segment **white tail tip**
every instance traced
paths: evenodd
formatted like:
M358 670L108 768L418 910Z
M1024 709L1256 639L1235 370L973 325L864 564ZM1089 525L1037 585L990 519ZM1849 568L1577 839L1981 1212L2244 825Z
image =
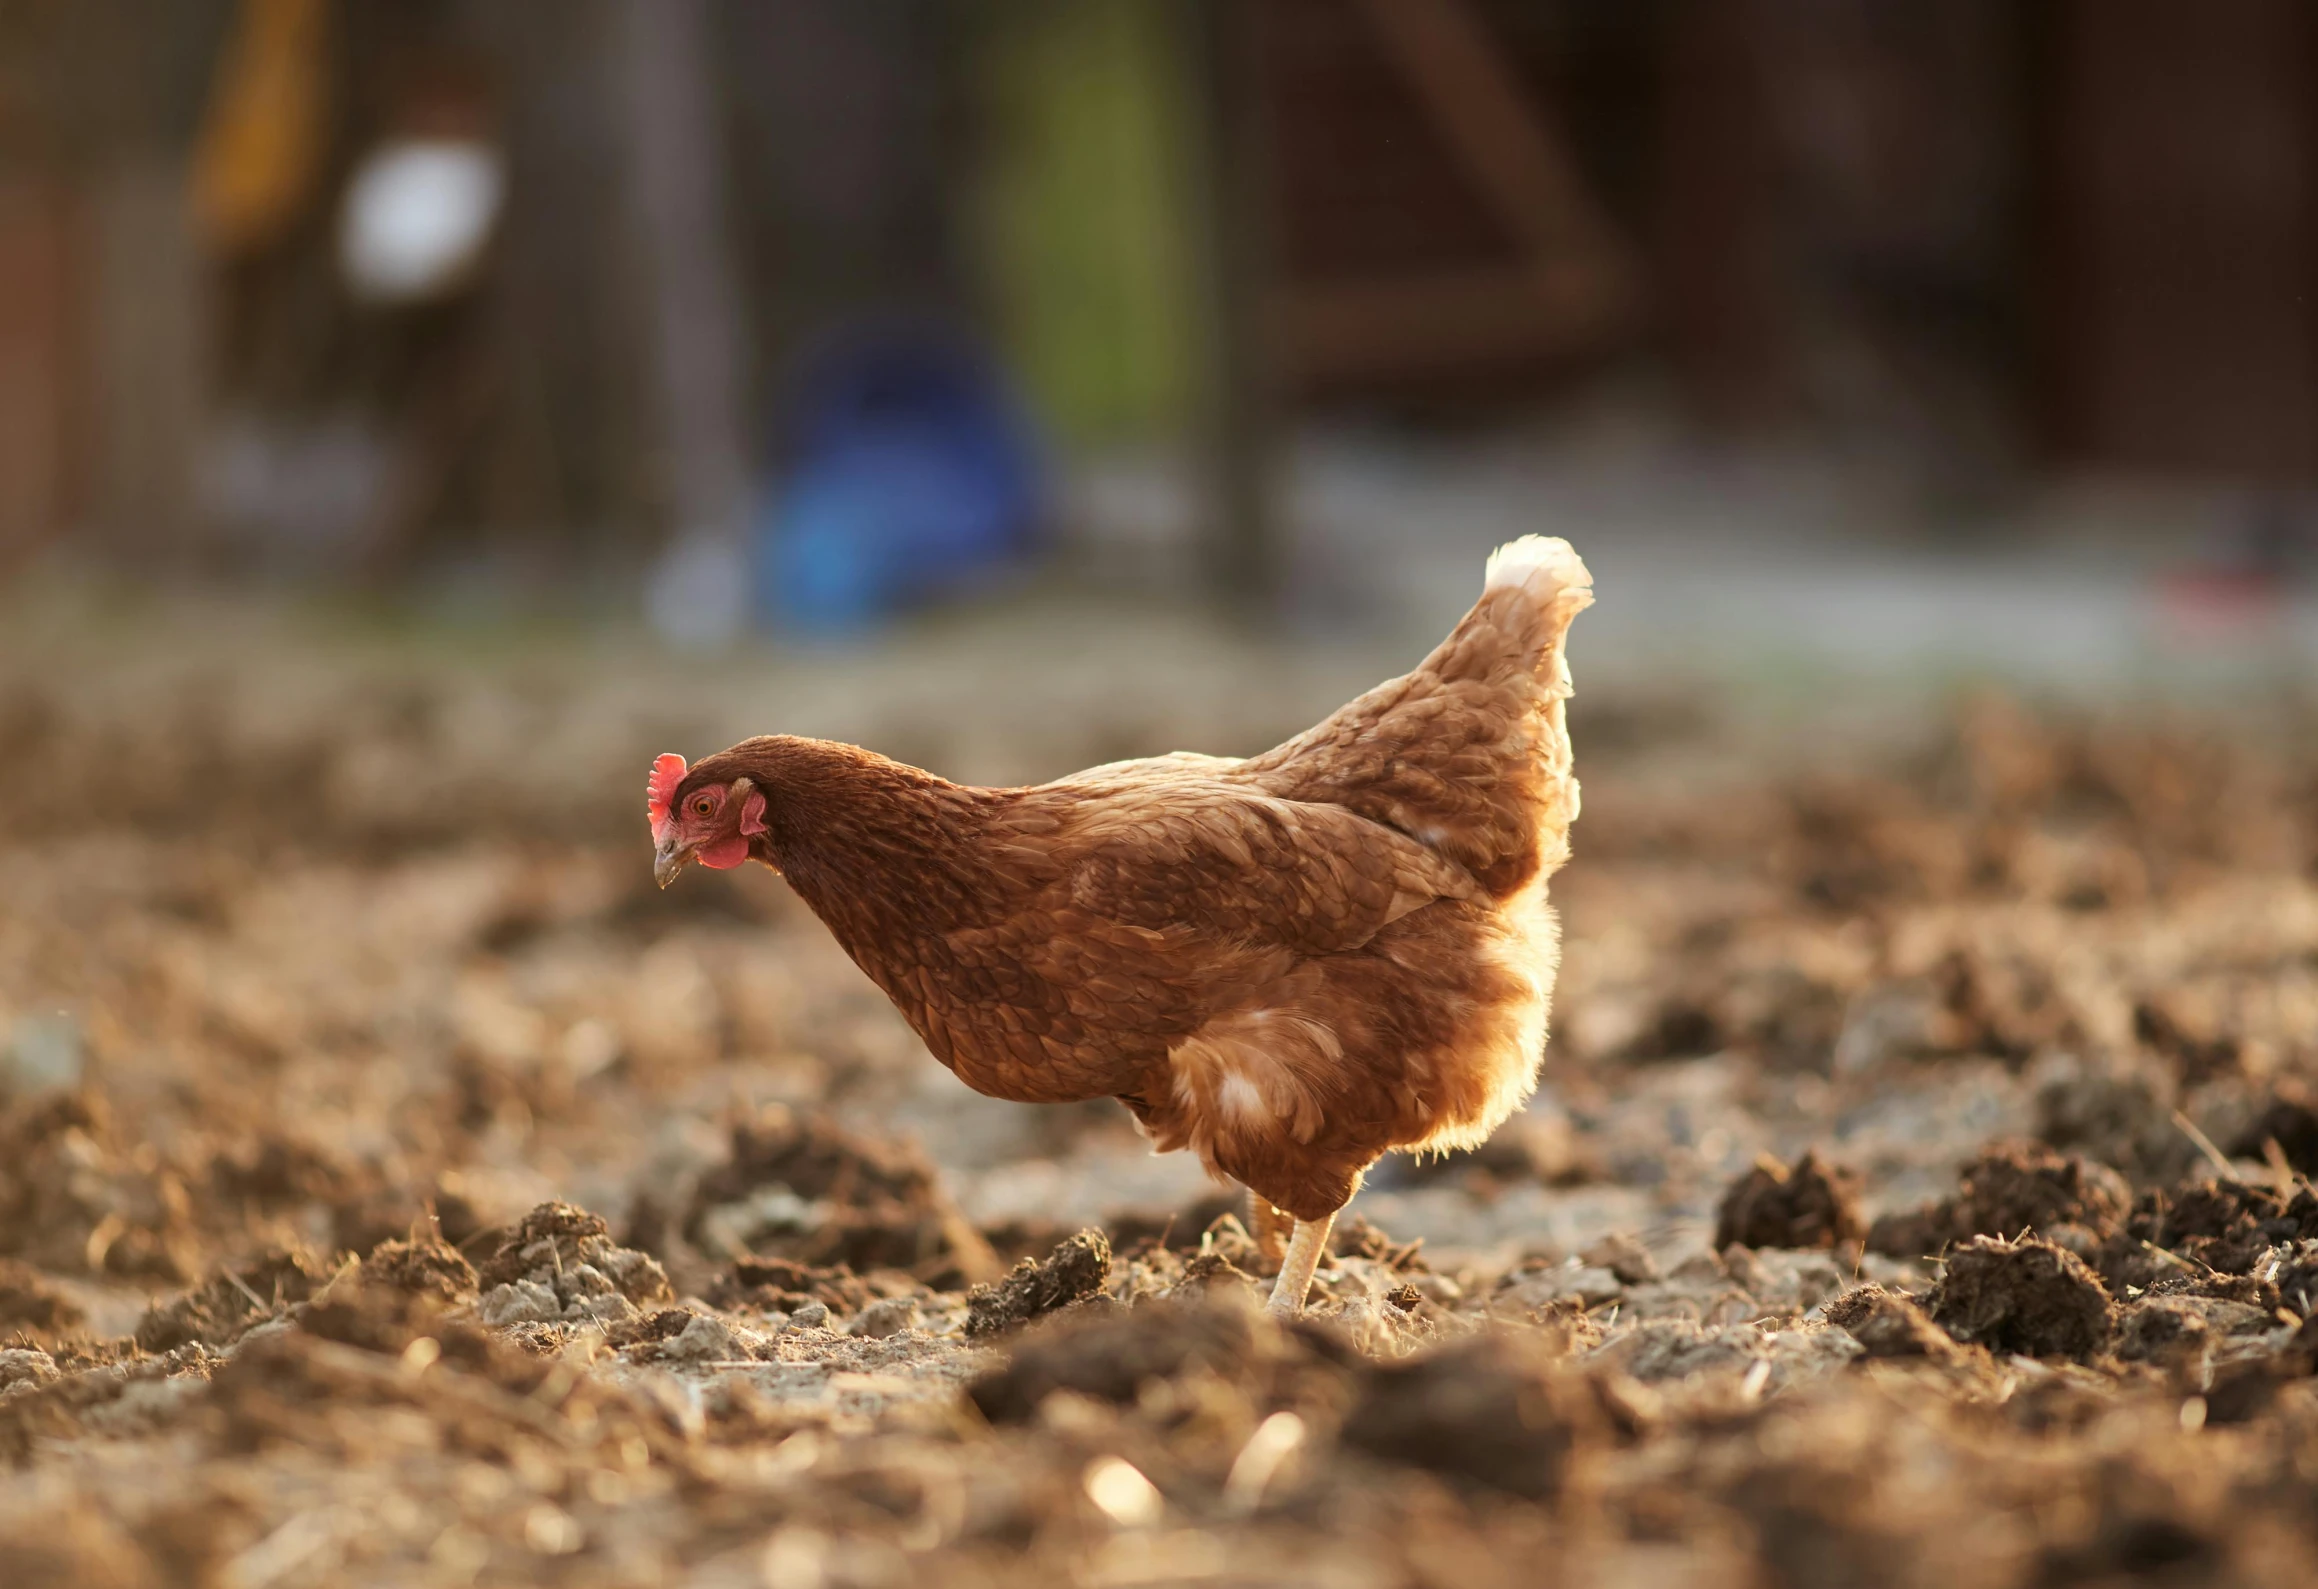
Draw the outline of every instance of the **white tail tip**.
M1511 586L1525 587L1547 600L1565 590L1591 591L1591 576L1580 557L1564 538L1528 535L1505 544L1492 553L1486 564L1485 590Z

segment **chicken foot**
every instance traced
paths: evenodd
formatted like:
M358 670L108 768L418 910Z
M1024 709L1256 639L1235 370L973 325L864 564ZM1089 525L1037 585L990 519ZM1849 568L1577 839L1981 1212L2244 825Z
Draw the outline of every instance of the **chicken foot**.
M1297 1220L1268 1308L1275 1316L1292 1317L1301 1313L1311 1281L1325 1249L1335 1216L1333 1212L1321 1220Z
M1256 1244L1259 1255L1266 1264L1277 1266L1283 1259L1286 1242L1295 1224L1293 1217L1278 1209L1267 1198L1251 1189L1248 1195L1248 1229Z

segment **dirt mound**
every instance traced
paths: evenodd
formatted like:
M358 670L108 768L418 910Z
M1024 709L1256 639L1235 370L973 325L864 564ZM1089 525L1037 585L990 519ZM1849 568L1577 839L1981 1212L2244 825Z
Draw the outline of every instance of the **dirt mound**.
M1431 1269L1422 1256L1423 1238L1400 1242L1373 1223L1363 1214L1356 1214L1341 1220L1332 1229L1328 1246L1335 1257L1360 1259L1394 1273L1428 1273Z
M2189 1382L2202 1382L2214 1351L2227 1337L2259 1336L2276 1330L2278 1321L2271 1311L2226 1299L2182 1293L2144 1296L2122 1308L2119 1319L2115 1353L2122 1360L2179 1368Z
M1997 1353L2087 1359L2106 1351L2115 1328L2115 1308L2096 1274L2072 1252L2036 1237L2012 1242L1978 1235L1949 1254L1940 1281L1926 1301L1930 1318L1961 1343L1985 1345Z
M1341 1430L1346 1444L1380 1459L1421 1468L1532 1500L1558 1495L1585 1452L1609 1442L1610 1423L1593 1383L1559 1362L1535 1337L1492 1333L1452 1344L1403 1362L1376 1364L1365 1372Z
M479 1317L495 1325L539 1325L572 1322L614 1323L632 1318L638 1309L674 1300L666 1274L648 1254L615 1245L602 1218L568 1204L553 1201L536 1207L500 1241L477 1275Z
M410 1315L395 1299L360 1293L238 1351L216 1372L210 1398L220 1421L219 1441L227 1451L282 1447L340 1458L393 1443L358 1419L314 1417L317 1408L418 1411L453 1448L498 1460L528 1463L583 1483L590 1468L631 1466L672 1443L666 1419L603 1381L557 1377L557 1366L477 1328Z
M2013 1237L2032 1232L2087 1250L2120 1233L2132 1208L2132 1192L2121 1176L2106 1166L2032 1143L2004 1143L1987 1150L1961 1172L1959 1194L1916 1210L1879 1217L1867 1234L1868 1250L1900 1258L1933 1255L1978 1236Z
M782 1258L741 1258L719 1273L705 1298L719 1308L789 1313L817 1304L838 1319L850 1318L876 1303L917 1290L917 1282L903 1271L883 1270L862 1277L845 1265L813 1265Z
M23 1102L0 1119L0 1255L16 1256L54 1273L116 1275L183 1284L200 1271L204 1247L194 1229L185 1179L149 1150L140 1152L115 1128L111 1106L101 1094L86 1089Z
M969 1296L965 1330L969 1337L995 1336L1071 1305L1101 1295L1109 1277L1112 1260L1111 1245L1102 1230L1085 1230L1057 1245L1045 1260L1024 1259L996 1286L977 1287Z
M364 1284L431 1298L446 1305L474 1299L480 1288L479 1275L463 1253L436 1237L415 1237L382 1242L362 1260L360 1276Z
M861 1136L818 1114L774 1107L732 1127L730 1159L699 1178L679 1227L685 1240L712 1259L778 1258L818 1267L842 1265L858 1272L887 1268L908 1271L931 1283L972 1284L996 1278L1000 1268L990 1248L945 1192L933 1163L913 1144Z
M1871 1358L1922 1358L1941 1362L1954 1361L1962 1356L1955 1339L1941 1329L1915 1300L1873 1284L1850 1291L1825 1306L1826 1321L1847 1331Z
M2135 1233L2150 1244L2225 1274L2245 1274L2278 1246L2318 1240L2318 1191L2306 1182L2289 1192L2276 1187L2209 1178L2152 1198L2135 1215Z
M1147 1301L1133 1306L1066 1313L1035 1326L1014 1342L1007 1365L975 1379L966 1394L993 1424L1018 1423L1033 1417L1047 1398L1060 1391L1122 1406L1134 1404L1150 1384L1191 1380L1227 1386L1268 1412L1320 1402L1341 1405L1345 1370L1353 1358L1349 1348L1314 1326L1281 1327L1255 1308L1236 1301L1187 1297Z
M2310 926L2318 896L2318 740L2303 717L2248 734L2049 722L1983 705L1923 756L1745 732L1616 764L1580 725L1590 811L1556 893L1569 933L1542 1098L1481 1150L1415 1169L1390 1160L1341 1220L1303 1325L1272 1322L1236 1189L1210 1188L1182 1158L1147 1165L1116 1108L970 1107L856 970L761 868L654 889L630 781L656 751L721 743L758 724L762 684L736 682L729 725L704 672L623 655L592 694L587 656L497 678L477 652L362 676L305 647L248 690L194 681L174 639L133 676L117 660L146 630L125 623L76 653L0 662L0 749L45 772L0 791L0 1091L0 1155L0 1582L410 1585L597 1581L819 1584L1436 1583L2048 1584L2082 1579L2300 1585L2318 1496L2309 1468L2318 1235L2291 1170L2310 1161ZM1083 766L1068 735L999 748L1006 693L967 680L923 765ZM972 1334L971 1285L1004 1281L966 1221L1033 1266L984 1319L1081 1297L1022 1327ZM1863 1256L1836 1154L1883 1209L1951 1194ZM1257 741L1259 723L1179 721L1173 699L1101 734ZM2174 1112L2259 1170L2219 1181ZM1813 1161L1731 1183L1762 1153L1817 1142ZM1048 1260L1092 1222L1116 1251ZM140 747L134 788L105 780L124 743ZM887 1141L878 1119L914 1121L924 1148Z
M2304 1177L2318 1176L2318 1091L2298 1077L2284 1077L2275 1083L2260 1112L2231 1143L2228 1150L2232 1155L2260 1159L2274 1145L2282 1160Z
M217 1151L207 1164L197 1201L205 1228L228 1239L239 1229L268 1230L287 1225L308 1230L327 1230L329 1244L341 1250L361 1252L406 1230L418 1208L410 1193L389 1187L374 1168L355 1163L329 1148L282 1130L270 1130Z
M1831 1248L1860 1240L1866 1227L1859 1208L1858 1177L1847 1169L1823 1164L1813 1149L1791 1168L1769 1155L1760 1156L1754 1166L1726 1190L1717 1211L1715 1243L1718 1250L1734 1244L1764 1248Z
M224 1348L258 1324L283 1316L292 1305L308 1300L331 1279L334 1267L308 1253L275 1251L250 1264L225 1267L199 1287L151 1308L137 1326L134 1339L141 1350L158 1354L193 1343Z
M52 1346L68 1333L77 1332L86 1322L85 1312L40 1271L18 1259L0 1258L0 1341L15 1342L26 1341L35 1346Z

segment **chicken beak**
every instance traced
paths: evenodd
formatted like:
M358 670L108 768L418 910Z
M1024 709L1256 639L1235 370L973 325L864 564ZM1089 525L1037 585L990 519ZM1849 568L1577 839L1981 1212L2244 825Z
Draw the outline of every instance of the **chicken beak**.
M655 881L662 890L668 887L692 858L691 849L673 836L656 849L654 872Z

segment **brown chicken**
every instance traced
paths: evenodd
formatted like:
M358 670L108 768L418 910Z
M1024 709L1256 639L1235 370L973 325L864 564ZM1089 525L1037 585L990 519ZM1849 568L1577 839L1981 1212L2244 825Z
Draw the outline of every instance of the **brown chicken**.
M1381 1154L1480 1144L1534 1089L1559 951L1546 880L1565 861L1579 797L1564 720L1567 627L1592 598L1589 573L1566 541L1531 536L1492 555L1479 601L1427 660L1277 748L1244 761L1185 753L1111 764L1033 788L966 787L849 745L785 736L753 738L699 763L660 756L648 787L659 882L665 887L691 859L721 870L753 858L780 871L945 1065L979 1093L1031 1103L1117 1097L1160 1150L1192 1148L1212 1172L1249 1187L1260 1226L1295 1221L1271 1306L1299 1311L1334 1217Z

